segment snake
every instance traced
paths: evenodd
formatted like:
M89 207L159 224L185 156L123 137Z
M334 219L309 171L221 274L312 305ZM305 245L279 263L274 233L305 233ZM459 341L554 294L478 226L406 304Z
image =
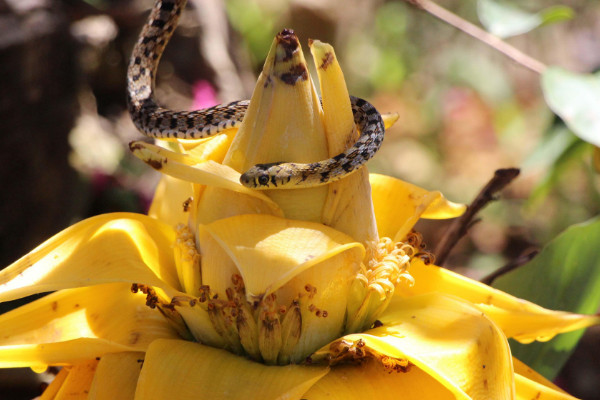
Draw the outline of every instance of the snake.
M133 123L140 132L149 137L159 139L199 139L211 136L241 125L249 104L249 100L241 100L204 109L192 111L174 111L158 105L154 98L154 84L157 67L164 50L176 27L187 0L156 0L148 18L133 49L127 71L127 106ZM286 189L314 187L334 182L356 171L372 158L379 149L383 140L385 129L383 119L375 107L365 100L350 95L350 101L355 125L361 133L356 142L344 152L325 160L310 163L276 162L255 165L241 175L240 182L243 186L253 189ZM293 31L286 29L282 33L293 35Z

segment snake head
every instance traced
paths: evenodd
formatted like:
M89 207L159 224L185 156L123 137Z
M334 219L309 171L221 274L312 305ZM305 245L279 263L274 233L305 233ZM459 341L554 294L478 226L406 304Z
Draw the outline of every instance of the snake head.
M280 180L278 175L283 171L280 165L284 162L274 162L276 163L260 164L255 165L241 175L240 182L243 186L254 189L269 189L276 188Z

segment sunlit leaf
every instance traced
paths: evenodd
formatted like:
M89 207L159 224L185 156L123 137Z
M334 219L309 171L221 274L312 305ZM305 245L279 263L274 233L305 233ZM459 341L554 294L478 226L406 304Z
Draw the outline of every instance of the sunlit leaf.
M587 142L600 146L600 98L600 74L578 74L556 67L549 67L543 72L541 82L546 102L553 111L562 118L569 128L579 137Z
M509 3L492 0L478 0L477 7L478 16L483 26L491 33L499 37L504 38L519 35L530 31L540 26L566 20L573 18L574 13L571 8L564 6L553 6L545 9L537 13L531 13L524 11Z
M595 313L600 305L600 260L598 256L598 243L600 243L600 218L572 226L547 245L538 256L526 265L499 278L493 283L494 287L548 308L587 314ZM512 342L511 346L514 355L551 380L556 375L573 350L584 331L581 330L561 335L546 343L532 343L525 346Z

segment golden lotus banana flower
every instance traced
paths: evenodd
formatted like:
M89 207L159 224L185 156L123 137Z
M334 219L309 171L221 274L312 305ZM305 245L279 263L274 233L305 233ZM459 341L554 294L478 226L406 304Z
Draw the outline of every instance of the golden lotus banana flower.
M254 191L240 184L240 173L257 163L291 160L310 163L333 156L353 143L357 136L341 69L331 46L314 40L310 44L320 80L322 104L317 96L294 33L286 30L276 37L240 128L206 139L171 143L170 148L139 142L131 143L133 153L163 174L148 216L128 213L106 214L81 221L53 237L0 273L0 301L51 291L55 293L0 316L0 367L30 367L39 371L52 364L64 367L43 395L45 399L61 398L67 393L84 398L189 399L371 398L436 399L565 399L569 396L511 356L507 336L526 342L598 323L598 317L550 311L433 265L421 249L421 237L411 230L418 218L449 218L461 214L465 207L448 201L438 192L430 192L390 177L371 174L364 167L336 182L313 188Z

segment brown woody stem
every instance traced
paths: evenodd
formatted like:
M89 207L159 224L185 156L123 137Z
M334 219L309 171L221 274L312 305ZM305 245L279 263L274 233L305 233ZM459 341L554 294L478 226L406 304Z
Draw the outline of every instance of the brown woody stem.
M483 284L491 285L494 280L499 277L525 264L534 258L540 251L536 249L532 249L522 254L518 257L516 259L512 260L502 267L491 273L480 280Z
M463 236L467 233L469 228L473 225L476 214L491 201L495 199L495 194L501 190L519 175L519 169L515 168L508 168L496 170L494 176L486 185L467 208L464 214L453 222L438 244L434 253L436 256L436 263L441 266L445 261L450 251Z

